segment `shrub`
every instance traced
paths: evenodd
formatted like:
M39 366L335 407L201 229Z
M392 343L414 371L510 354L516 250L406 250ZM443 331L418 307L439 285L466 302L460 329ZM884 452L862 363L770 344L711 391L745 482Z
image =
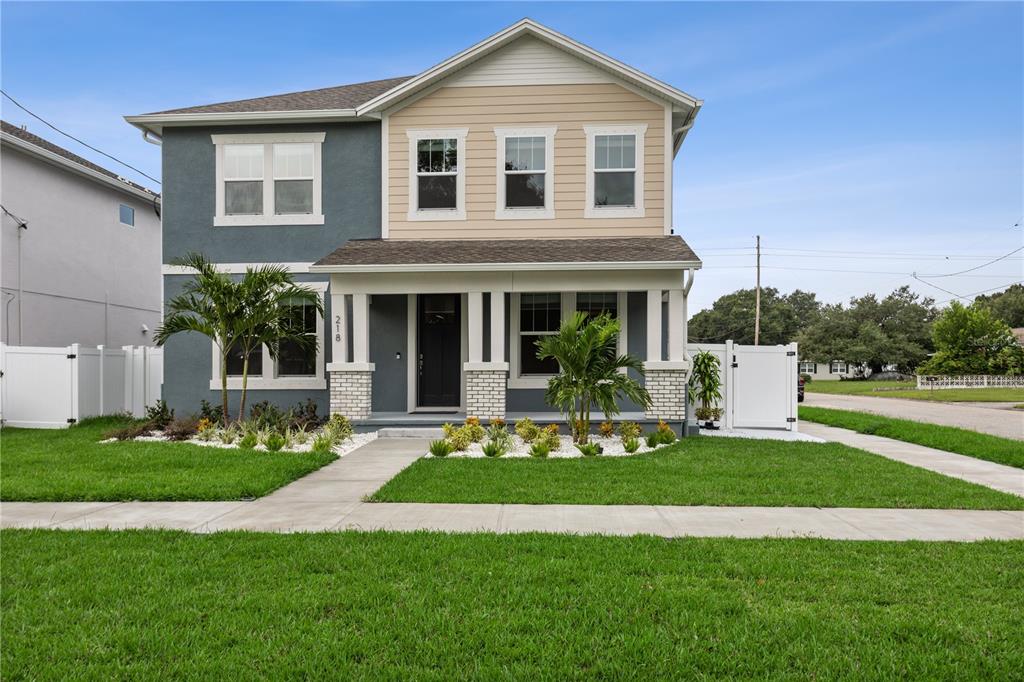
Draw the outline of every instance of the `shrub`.
M197 433L196 438L203 442L209 442L213 441L217 434L217 428L209 424L203 424L204 420L200 419L197 425Z
M238 436L237 430L234 427L230 426L226 428L216 431L216 436L222 444L230 445L235 441Z
M541 444L546 447L549 451L554 452L559 450L561 446L561 440L556 431L545 429L538 437L535 442Z
M288 426L293 429L303 428L308 431L315 428L325 421L317 413L317 405L315 401L311 399L307 399L305 403L298 403L296 407L290 409L286 415Z
M280 451L286 444L286 438L276 431L270 431L266 438L264 439L263 443L267 450L273 452Z
M254 449L258 443L258 438L255 432L249 431L240 438L238 442L238 447L245 449Z
M333 414L325 425L323 431L331 437L336 443L340 443L351 438L353 434L354 430L350 420L346 417L340 414Z
M214 406L208 401L203 399L200 404L200 408L199 415L201 419L205 419L214 424L219 424L224 421L223 406L220 405Z
M656 432L652 432L645 437L647 447L652 449L657 447L661 444L660 435Z
M583 456L587 457L599 455L601 451L600 445L591 442L591 443L576 444L575 446Z
M257 428L273 430L283 433L288 426L289 416L274 404L265 400L254 404L250 410L250 420Z
M327 433L320 433L313 438L312 446L312 451L318 453L325 453L333 451L334 441Z
M640 425L632 421L622 421L619 426L619 433L623 441L630 439L635 439L640 437L642 433Z
M528 417L524 417L516 422L515 427L515 432L524 442L529 443L533 442L541 433L541 429Z
M559 432L559 425L556 423L551 423L546 426L544 430L549 433L557 435Z
M465 427L464 427L453 430L447 439L455 451L464 451L468 448L472 441Z
M171 423L174 418L174 410L168 408L166 401L162 399L158 399L154 405L146 408L146 420L154 430L163 430Z
M531 445L529 452L530 456L536 458L547 458L550 453L550 449L544 442L536 442Z
M197 430L201 432L215 428L215 422L206 417L201 417L197 422Z
M445 438L450 438L457 429L453 424L449 423L444 423L441 428Z
M148 421L136 421L129 425L103 434L105 439L113 438L119 441L133 440L141 436L147 435L152 429Z
M464 422L464 425L469 426L478 426L482 424L479 418L474 416L467 416Z
M613 421L602 421L599 426L599 433L602 437L607 438L611 438L614 434L615 430Z
M429 452L431 456L438 457L446 457L453 452L453 447L448 441L441 439L429 442Z
M695 409L695 418L699 421L713 421L714 408L701 406Z
M506 450L499 442L491 441L486 443L482 446L483 454L487 457L493 458L500 457L506 454Z
M476 443L481 441L486 437L487 433L483 426L481 426L478 419L474 418L467 418L465 425L461 429L467 436L471 442ZM476 420L475 422L470 420Z
M295 443L302 446L308 442L309 434L306 425L302 425L288 430L287 437Z
M508 432L504 426L496 426L492 425L487 431L487 435L490 442L497 444L506 450L506 451L510 449L514 446L512 435Z
M659 439L660 444L671 444L677 440L677 435L671 428L666 425L664 429L660 428L657 432Z
M623 440L623 447L626 453L630 454L634 454L639 449L640 445L640 441L636 437L633 437Z
M489 423L491 427L495 427L506 428L506 420L502 418L492 418Z
M164 429L164 436L171 441L185 441L197 434L197 420L193 417L174 419Z

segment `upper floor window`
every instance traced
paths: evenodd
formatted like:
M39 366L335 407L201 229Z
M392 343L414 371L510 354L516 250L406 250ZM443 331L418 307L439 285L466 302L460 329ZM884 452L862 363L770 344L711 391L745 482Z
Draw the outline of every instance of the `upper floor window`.
M272 133L263 134L212 135L216 150L216 200L215 225L307 225L323 224L321 189L321 149L325 133Z
M448 130L408 130L410 163L409 196L409 220L465 220L465 182L464 161L466 129Z
M555 127L513 129L495 128L497 144L497 204L495 214L496 219L554 218L554 141Z
M617 126L584 126L587 140L587 168L585 217L592 218L644 217L644 139L646 124Z
M125 225L134 227L135 223L135 211L133 207L123 204L119 204L119 222Z

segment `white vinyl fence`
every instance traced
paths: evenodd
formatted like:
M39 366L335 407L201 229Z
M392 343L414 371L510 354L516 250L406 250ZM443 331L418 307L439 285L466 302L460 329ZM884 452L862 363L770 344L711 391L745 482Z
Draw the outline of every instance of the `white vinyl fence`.
M709 351L719 357L723 399L719 406L723 409L722 424L723 428L772 428L796 431L798 427L797 412L797 386L799 377L797 369L797 344L793 343L786 346L762 346L740 345L727 340L725 344L689 344L686 349L691 357L699 351ZM688 406L688 416L692 421L697 404Z
M924 389L985 388L995 387L1024 388L1024 375L1011 376L1005 375L972 375L950 376L917 375L917 389Z
M102 347L85 347L75 344L65 347L33 347L0 345L0 419L6 425L33 428L63 428L87 417L127 412L140 418L160 397L163 379L163 349L143 346L109 349Z

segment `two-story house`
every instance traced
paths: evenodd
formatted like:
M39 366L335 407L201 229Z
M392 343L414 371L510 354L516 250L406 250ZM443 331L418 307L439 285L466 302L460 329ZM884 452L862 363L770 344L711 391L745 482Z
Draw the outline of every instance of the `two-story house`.
M418 412L464 413L489 418L549 409L543 402L544 387L558 364L536 358L535 340L556 331L561 319L575 310L608 311L623 321L618 350L642 357L655 403L647 416L681 421L686 373L686 297L700 260L672 228L672 163L702 104L698 99L532 21L525 19L415 76L132 116L126 120L163 143L165 299L177 294L188 273L171 264L176 257L197 250L236 274L252 263L281 262L325 296L326 320L310 314L308 325L324 335L319 352L285 351L276 362L265 352L249 360L257 375L248 381L254 398L289 404L310 397L356 420ZM218 388L218 361L207 338L174 338L166 347L165 397L172 406L188 411ZM238 375L242 357L232 357L229 375Z

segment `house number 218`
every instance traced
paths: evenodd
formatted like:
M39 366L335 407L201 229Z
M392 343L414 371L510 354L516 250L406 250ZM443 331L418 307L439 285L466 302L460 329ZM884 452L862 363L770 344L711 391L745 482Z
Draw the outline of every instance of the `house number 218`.
M335 320L336 332L335 337L335 341L340 342L341 340L341 331L342 319L340 315L337 315Z

